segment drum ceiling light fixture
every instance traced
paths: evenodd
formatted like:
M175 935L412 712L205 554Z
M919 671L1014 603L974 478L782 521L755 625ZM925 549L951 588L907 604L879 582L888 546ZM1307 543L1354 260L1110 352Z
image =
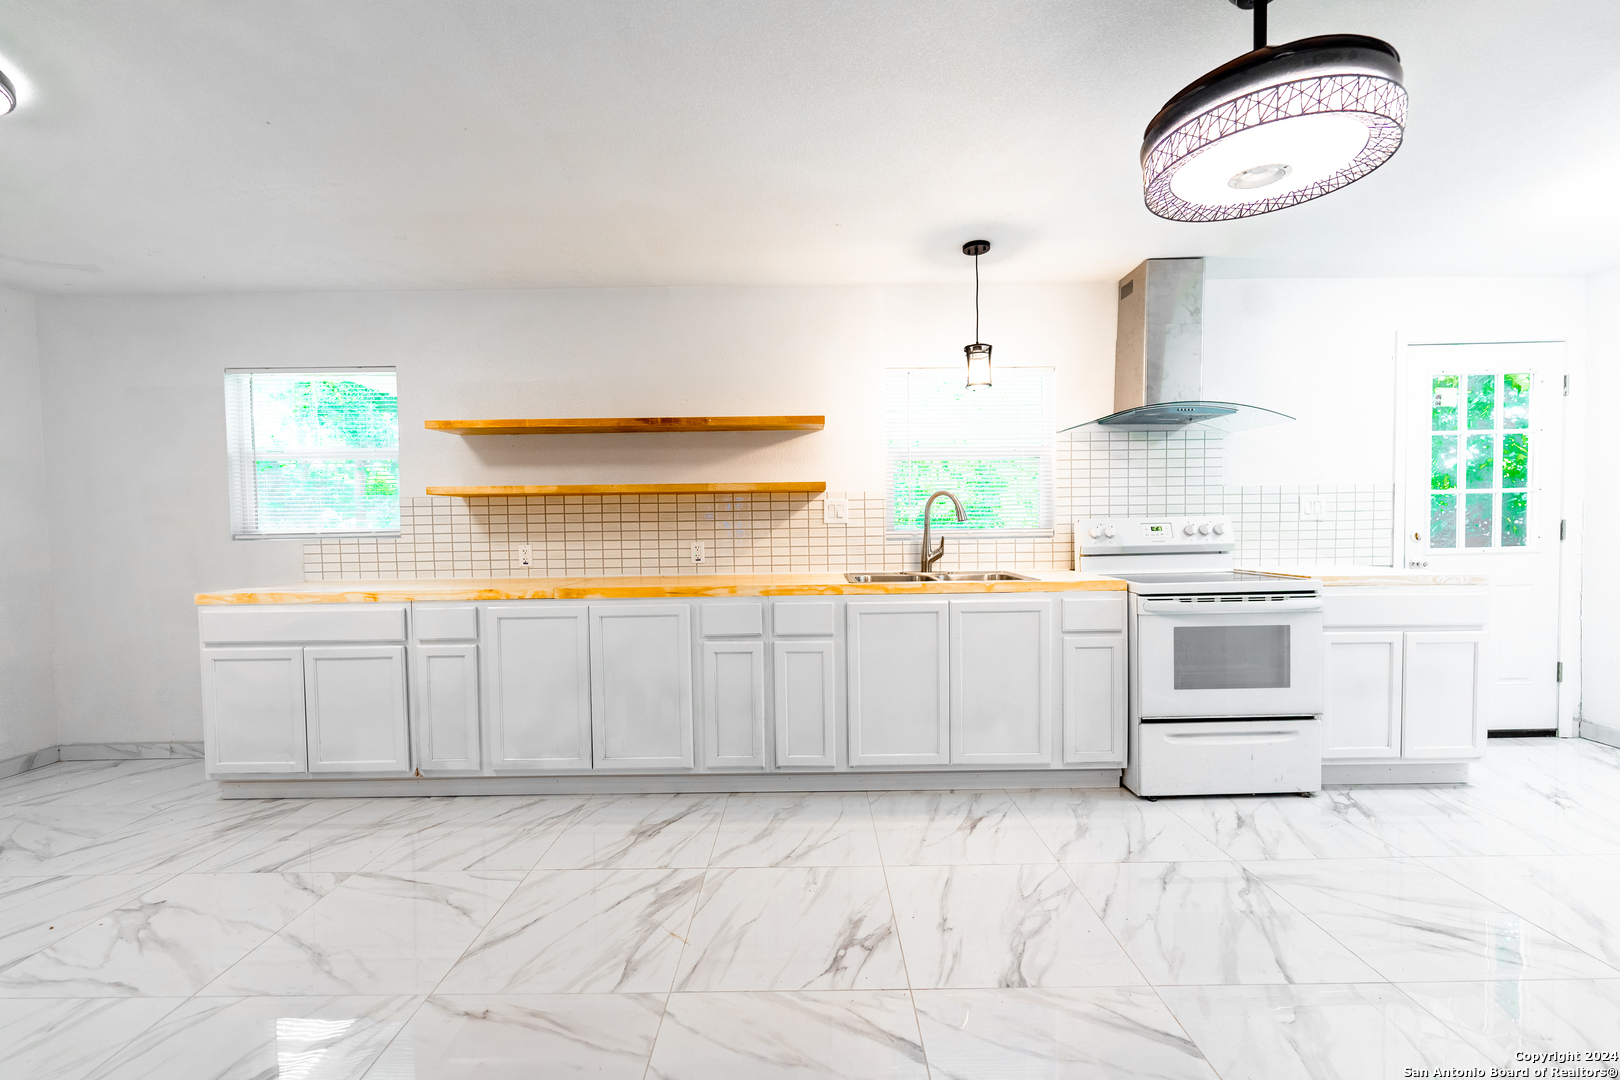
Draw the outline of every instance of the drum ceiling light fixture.
M1266 0L1230 0L1236 7L1254 12L1254 49L1199 78L1174 96L1148 124L1141 152L1146 208L1159 217L1180 221L1219 221L1268 213L1320 197L1364 177L1386 162L1401 145L1408 102L1399 55L1386 41L1349 33L1311 37L1277 46L1266 46Z

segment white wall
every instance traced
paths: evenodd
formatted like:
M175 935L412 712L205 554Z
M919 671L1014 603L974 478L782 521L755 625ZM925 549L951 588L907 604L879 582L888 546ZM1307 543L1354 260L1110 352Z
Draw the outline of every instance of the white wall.
M741 288L720 288L40 299L39 320L51 489L57 641L77 659L63 666L58 697L63 742L199 739L201 727L192 593L199 590L300 580L301 544L290 541L234 542L228 539L221 371L226 367L394 363L399 367L403 490L418 495L427 484L822 479L835 491L881 488L881 370L896 365L957 365L972 332L970 287ZM983 328L998 364L1057 367L1061 422L1074 423L1111 411L1114 289L1105 285L986 287ZM716 414L824 413L827 430L795 437L781 434L505 437L466 438L422 430L425 418Z
M1614 469L1614 450L1603 437L1613 420L1609 406L1620 398L1620 268L1588 279L1589 337L1586 370L1587 429L1591 434L1585 451L1586 496L1581 530L1585 549L1581 593L1582 719L1620 728L1620 623L1613 615L1620 607L1620 560L1615 537L1620 536L1620 503L1606 485Z
M1295 416L1300 421L1233 435L1225 445L1225 480L1230 485L1284 484L1391 484L1394 479L1394 365L1397 333L1404 341L1584 340L1586 323L1585 290L1581 278L1495 279L1222 279L1216 261L1205 289L1205 396L1270 408Z
M36 343L35 304L33 297L0 288L0 760L57 744L53 699L50 568L40 372Z

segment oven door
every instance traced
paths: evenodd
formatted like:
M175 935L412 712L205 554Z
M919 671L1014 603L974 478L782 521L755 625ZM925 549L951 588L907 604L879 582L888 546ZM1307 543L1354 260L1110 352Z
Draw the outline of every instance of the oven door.
M1315 715L1323 709L1323 617L1320 597L1137 597L1137 641L1133 643L1135 714L1140 719Z

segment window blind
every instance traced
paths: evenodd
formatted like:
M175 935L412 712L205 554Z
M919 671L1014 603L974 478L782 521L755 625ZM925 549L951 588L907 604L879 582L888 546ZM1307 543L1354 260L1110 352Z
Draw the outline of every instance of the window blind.
M399 528L398 427L396 373L393 368L365 367L322 369L227 369L225 380L231 531L234 539L331 536L398 536Z
M963 501L969 521L958 525L953 514L935 507L935 528L1009 536L1051 534L1055 513L1055 431L1054 368L996 368L992 387L966 389L962 367L887 370L885 381L885 431L887 466L888 530L892 535L920 532L922 508L928 496L940 488L952 491Z

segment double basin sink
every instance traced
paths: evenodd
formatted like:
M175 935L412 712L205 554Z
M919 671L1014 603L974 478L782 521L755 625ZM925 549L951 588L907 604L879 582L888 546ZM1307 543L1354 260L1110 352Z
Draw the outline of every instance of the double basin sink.
M968 572L847 572L845 576L847 582L861 584L955 582L1034 581L1034 577L1007 571L974 571Z

